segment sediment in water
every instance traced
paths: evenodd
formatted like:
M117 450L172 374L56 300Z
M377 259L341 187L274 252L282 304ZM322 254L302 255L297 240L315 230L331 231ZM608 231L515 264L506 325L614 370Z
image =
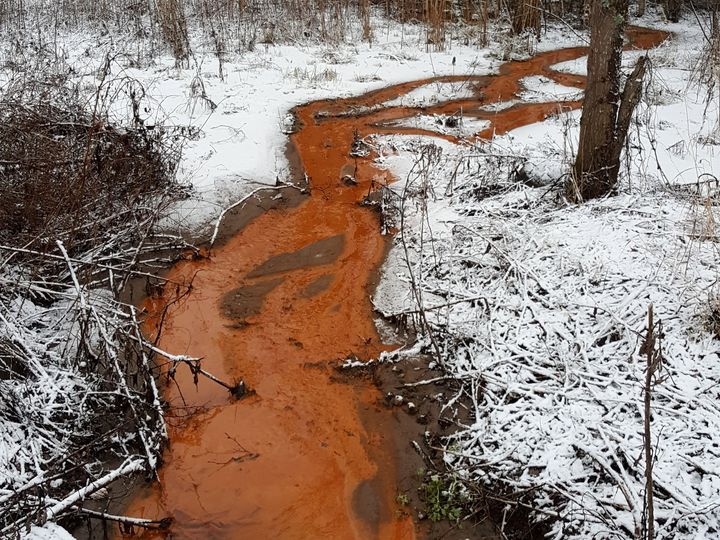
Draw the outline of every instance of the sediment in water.
M236 235L222 234L209 259L179 263L170 273L171 280L192 283L192 293L178 300L170 289L161 299L148 299L148 333L161 313L165 314L159 345L170 351L204 358L203 368L226 380L242 379L255 393L239 402L230 398L225 390L181 370L164 390L169 406L170 441L159 481L131 503L128 514L154 518L170 515L176 519L171 530L172 538L355 538L410 539L417 536L413 520L397 507L396 496L411 481L407 465L416 463L402 458L412 452L399 425L409 425L400 411L387 408L372 380L356 376L349 385L335 375L334 365L346 357L373 358L391 347L382 343L375 328L369 295L374 274L386 254L388 238L380 236L377 215L358 204L378 179L388 180L386 172L376 169L370 157L350 158L353 139L375 133L404 133L456 138L419 129L399 128L388 123L416 114L418 109L382 106L385 102L433 81L464 81L474 84L475 97L425 108L422 113L453 114L461 108L464 115L491 121L493 125L476 136L483 138L543 119L557 108L558 103L522 104L491 114L480 106L514 98L524 76L543 74L563 84L581 87L583 78L553 73L548 66L586 54L582 47L540 54L527 61L505 63L495 77L442 77L398 85L355 98L315 102L295 109L302 128L291 138L302 168L310 179L311 196L273 204L271 209L232 216L229 222ZM341 180L349 162L353 164L357 186ZM644 47L664 36L636 31ZM578 108L580 101L563 102L563 107ZM354 110L371 111L359 115L349 114ZM147 532L147 538L166 533Z

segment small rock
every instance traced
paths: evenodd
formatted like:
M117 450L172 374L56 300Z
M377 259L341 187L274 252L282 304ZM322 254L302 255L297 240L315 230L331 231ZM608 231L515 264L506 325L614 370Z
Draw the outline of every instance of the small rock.
M292 134L297 132L299 127L297 119L294 114L289 113L281 120L281 128L284 134Z
M403 396L399 395L396 395L393 401L395 405L400 406L404 403L404 399Z
M370 149L369 145L360 139L354 139L351 147L350 156L353 157L367 157L370 153Z
M342 180L343 184L347 186L356 186L357 184L357 180L351 175L344 175L341 180Z
M444 123L445 127L452 128L457 128L459 124L459 118L455 116L448 116L444 121Z
M421 521L425 520L427 517L427 515L423 512L418 512L417 517L418 520Z
M417 409L416 405L412 402L408 402L407 405L407 409L408 413L412 415L416 414L417 410Z
M418 424L423 425L427 425L429 420L427 415L419 415L416 420Z
M232 394L236 399L240 399L244 397L247 393L247 389L245 384L242 380L238 383L237 383L235 387L230 390Z

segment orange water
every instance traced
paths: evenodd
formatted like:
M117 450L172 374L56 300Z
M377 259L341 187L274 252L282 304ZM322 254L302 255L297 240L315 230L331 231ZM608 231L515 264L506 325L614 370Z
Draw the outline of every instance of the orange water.
M137 516L175 518L169 533L173 538L238 539L414 539L413 520L396 516L396 461L408 449L395 448L387 431L392 425L365 425L362 412L380 407L378 390L360 379L351 384L336 381L331 366L350 355L371 359L385 349L374 327L369 284L386 251L386 239L380 235L376 213L357 204L368 192L373 175L385 176L369 159L357 159L357 186L345 186L340 180L342 167L355 162L348 157L354 134L399 133L438 135L424 130L387 127L387 122L417 114L417 110L398 107L381 109L356 118L344 115L354 107L373 107L430 82L461 81L474 86L476 97L428 107L425 114L454 114L462 108L463 116L491 120L492 126L477 135L483 138L541 120L557 109L558 103L523 104L495 113L480 111L479 106L516 98L522 77L541 74L563 84L582 88L584 77L554 73L548 66L587 54L583 47L540 54L527 61L503 64L497 77L443 77L398 85L355 98L311 103L296 109L303 128L291 139L311 182L312 196L295 209L269 211L256 219L206 260L179 263L171 272L170 279L192 284L191 293L168 307L159 344L170 351L204 358L203 368L226 380L242 379L256 394L235 402L223 388L201 379L197 385L183 367L164 393L173 408L168 416L170 440L158 483L135 499L126 513ZM231 290L264 283L268 291L257 314L246 317L247 326L224 315L221 308ZM314 253L289 258L300 266L254 277L248 275L274 256L293 252L337 235L331 255L313 266ZM647 49L664 39L666 34L636 29L630 33L636 45ZM156 319L167 302L175 300L176 289L169 287L163 298L146 304ZM580 107L580 101L561 104L566 108ZM145 538L169 534L149 531ZM151 319L147 332L155 333Z

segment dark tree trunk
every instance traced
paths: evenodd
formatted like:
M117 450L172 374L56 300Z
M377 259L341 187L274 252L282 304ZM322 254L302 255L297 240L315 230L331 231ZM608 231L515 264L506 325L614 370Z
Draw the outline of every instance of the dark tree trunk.
M511 22L512 30L516 36L527 30L533 30L539 37L541 29L541 4L540 0L507 0L507 4Z
M645 58L639 61L622 92L620 86L620 74L623 35L628 9L628 0L593 0L590 13L591 31L591 43L588 59L588 76L581 122L579 147L571 181L568 187L568 196L577 202L602 196L612 191L616 185L620 164L620 157L635 106L640 98L645 67Z
M636 14L637 17L641 17L644 16L646 9L646 0L638 0L638 2Z
M683 0L664 0L664 8L666 16L671 22L679 22L681 12L683 5Z

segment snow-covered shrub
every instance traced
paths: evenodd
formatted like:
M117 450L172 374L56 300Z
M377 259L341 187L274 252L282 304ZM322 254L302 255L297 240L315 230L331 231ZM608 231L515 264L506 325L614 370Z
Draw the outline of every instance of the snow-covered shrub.
M90 111L80 103L78 93L53 81L25 81L10 85L0 99L0 536L12 538L35 524L85 514L84 501L119 478L141 472L150 473L156 468L166 435L150 346L144 340L135 308L128 304L131 279L140 278L154 283L153 266L162 264L157 251L184 245L181 240L155 233L155 225L169 202L184 194L173 178L181 140L172 133L145 125L137 116L134 125L122 127L109 124L102 86Z
M697 233L697 203L681 192L628 193L578 206L565 205L558 187L533 187L513 180L511 158L494 160L493 155L510 154L507 149L472 153L446 144L444 158L433 161L420 178L411 167L395 190L408 198L402 205L405 227L384 271L394 277L380 286L375 306L396 318L421 316L419 341L462 386L457 395L447 397L450 413L462 402L474 415L446 440L446 463L472 486L481 486L488 500L504 501L499 507L529 511L533 520L544 521L555 539L636 538L643 525L646 500L644 415L645 358L640 349L647 331L647 313L650 303L663 330L657 334L664 360L651 388L651 443L654 453L656 539L717 537L720 518L720 478L717 473L720 339L705 323L708 294L718 282L716 237ZM426 189L404 189L421 181ZM463 160L468 164L455 174Z

